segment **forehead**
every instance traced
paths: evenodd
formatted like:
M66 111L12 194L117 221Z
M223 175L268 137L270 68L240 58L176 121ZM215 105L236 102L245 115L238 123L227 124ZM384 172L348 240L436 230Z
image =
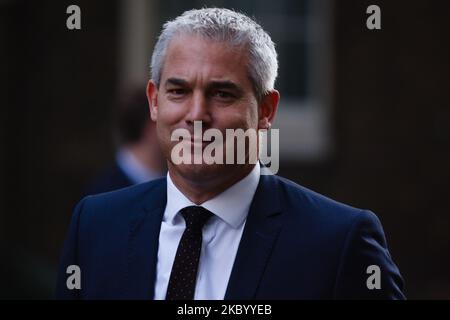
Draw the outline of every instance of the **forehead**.
M205 38L199 35L186 34L182 34L174 37L169 44L167 49L161 76L162 81L170 77L179 77L188 80L197 80L226 79L239 82L248 81L247 65L248 55L247 51L243 46L237 47L225 42L221 42Z

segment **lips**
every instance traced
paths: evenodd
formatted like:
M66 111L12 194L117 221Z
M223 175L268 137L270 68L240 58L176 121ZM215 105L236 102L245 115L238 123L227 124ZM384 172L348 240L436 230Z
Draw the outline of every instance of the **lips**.
M195 139L193 136L190 140L191 143L194 144L201 144L206 145L211 143L215 141L215 137L212 137L211 141L205 141L201 139Z

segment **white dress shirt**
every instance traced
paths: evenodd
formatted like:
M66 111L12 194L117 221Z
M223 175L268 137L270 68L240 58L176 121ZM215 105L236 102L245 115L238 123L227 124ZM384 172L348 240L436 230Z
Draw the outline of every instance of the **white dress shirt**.
M232 268L241 238L248 212L260 178L260 167L258 162L250 173L244 178L213 198L200 205L214 214L204 226L201 252L198 269L196 286L194 300L223 300L225 295ZM185 222L179 212L182 208L194 205L173 183L168 172L167 177L167 202L162 222L159 239L157 270L154 300L164 300L165 298L172 267L178 246L185 228Z

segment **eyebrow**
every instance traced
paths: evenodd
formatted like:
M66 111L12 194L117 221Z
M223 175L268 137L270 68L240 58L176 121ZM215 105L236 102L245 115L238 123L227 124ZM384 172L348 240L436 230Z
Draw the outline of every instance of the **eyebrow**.
M169 86L167 85L184 86L188 86L188 82L186 80L179 78L168 78L165 83L165 87Z
M223 80L225 81L211 81L207 86L207 90L209 91L215 89L229 89L235 91L239 94L243 94L243 90L240 86L233 82L228 80ZM168 78L165 83L165 87L169 86L170 85L181 86L185 87L189 86L189 82L183 79L179 78L175 78L171 77L173 78Z
M243 89L238 85L233 82L228 80L223 80L225 81L212 81L207 85L207 89L209 90L216 89L229 89L235 91L239 94L241 94L243 93Z

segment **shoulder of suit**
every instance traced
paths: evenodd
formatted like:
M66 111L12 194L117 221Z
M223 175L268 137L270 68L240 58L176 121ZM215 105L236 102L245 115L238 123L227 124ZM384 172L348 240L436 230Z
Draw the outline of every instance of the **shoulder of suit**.
M312 216L319 219L322 218L326 220L346 220L349 222L363 215L374 215L370 211L354 207L350 205L342 203L287 179L279 176L272 176L272 179L276 186L282 206L286 211L291 211L294 213L302 212L304 214Z
M89 202L90 206L95 206L102 205L106 203L110 206L132 203L137 203L141 201L145 198L152 194L153 190L164 188L165 191L166 181L166 177L162 177L151 181L140 184L134 185L120 189L108 192L88 196L84 199Z

